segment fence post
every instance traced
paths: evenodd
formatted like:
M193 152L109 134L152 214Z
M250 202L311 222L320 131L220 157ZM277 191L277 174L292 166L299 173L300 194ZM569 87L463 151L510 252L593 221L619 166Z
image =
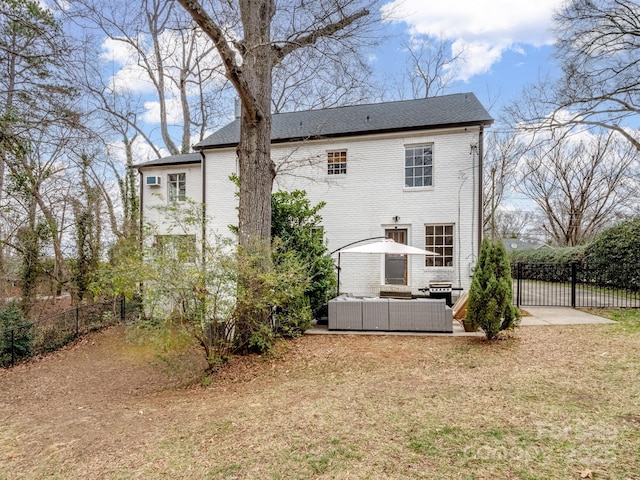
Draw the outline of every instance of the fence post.
M15 329L14 327L11 331L11 366L13 367L15 363L15 343L14 345L15 339Z
M576 303L576 296L577 274L577 265L575 262L571 264L571 307L575 309Z
M79 307L76 307L75 310L75 314L76 332L76 337L80 336L79 335Z
M522 263L518 261L517 266L517 279L516 300L516 305L519 309L520 307L521 287L522 267Z
M126 301L124 296L123 296L120 301L120 319L122 323L124 323L126 315L125 316L126 310L125 312L126 306L125 301Z

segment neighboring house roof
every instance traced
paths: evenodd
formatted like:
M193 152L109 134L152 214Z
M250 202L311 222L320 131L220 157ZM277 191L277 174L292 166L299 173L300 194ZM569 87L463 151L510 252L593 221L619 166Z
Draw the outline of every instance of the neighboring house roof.
M483 125L494 123L492 118L473 93L457 94L411 100L285 113L272 114L272 144L314 138L324 138L427 129L451 126ZM240 136L240 120L236 119L194 146L194 150L201 150L237 146Z
M201 153L189 153L187 154L173 155L149 161L134 165L133 167L138 169L146 167L167 166L188 164L197 163L201 163Z

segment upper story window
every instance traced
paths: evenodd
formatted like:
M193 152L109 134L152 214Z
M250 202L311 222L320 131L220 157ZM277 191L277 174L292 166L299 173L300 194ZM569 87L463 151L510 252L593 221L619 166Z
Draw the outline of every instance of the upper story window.
M327 152L327 171L328 175L347 174L347 150L342 150L340 151L331 151Z
M425 265L428 267L449 267L453 266L454 256L454 226L450 224L448 225L425 225L425 249L432 251L438 254L437 256L426 256L426 261Z
M178 202L186 200L186 173L177 173L175 174L168 174L168 198L169 202Z
M405 147L405 187L419 187L432 186L433 182L433 175L432 171L433 163L432 155L433 145L424 145L420 146Z

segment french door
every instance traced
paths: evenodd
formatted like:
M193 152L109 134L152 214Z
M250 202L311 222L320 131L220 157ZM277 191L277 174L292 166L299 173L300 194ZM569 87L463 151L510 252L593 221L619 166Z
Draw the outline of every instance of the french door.
M386 254L385 257L385 284L392 285L407 285L407 255ZM394 240L396 243L407 244L407 229L385 229L385 235L386 237Z

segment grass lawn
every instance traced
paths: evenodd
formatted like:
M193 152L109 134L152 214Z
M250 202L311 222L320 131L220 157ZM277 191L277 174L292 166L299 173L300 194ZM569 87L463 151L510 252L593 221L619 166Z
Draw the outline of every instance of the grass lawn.
M523 327L499 341L489 342L477 337L427 337L316 335L279 344L274 356L235 358L210 379L201 375L204 365L199 352L182 346L167 352L126 340L122 327L96 333L53 355L0 372L0 480L8 479L389 479L640 479L640 316L638 311L599 311L619 324Z

